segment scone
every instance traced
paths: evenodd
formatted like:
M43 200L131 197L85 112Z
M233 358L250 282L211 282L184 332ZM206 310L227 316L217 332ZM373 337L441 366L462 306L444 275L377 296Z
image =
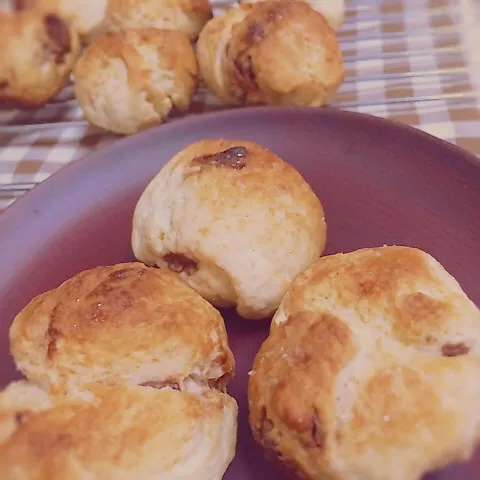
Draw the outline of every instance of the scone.
M75 66L75 93L86 118L92 124L118 134L132 134L163 122L174 109L181 111L187 110L196 90L198 69L195 54L190 43L185 35L175 31L152 29L134 29L114 33L98 38L86 49Z
M296 170L273 153L252 142L227 140L204 140L186 147L168 162L146 188L136 206L133 219L132 248L137 259L147 264L170 268L205 298L218 307L236 307L239 315L249 319L261 319L270 316L278 306L285 291L296 275L322 254L326 239L326 227L322 205L308 184Z
M106 17L101 27L101 31L108 32L123 30L127 28L154 28L176 30L184 33L192 40L196 39L204 26L212 17L212 9L208 0L109 0Z
M420 250L404 247L382 247L325 257L314 263L293 282L273 320L270 334L256 356L249 384L250 422L255 438L278 459L304 479L371 480L419 480L424 473L470 457L480 435L480 311L468 298L454 278L431 256Z
M233 375L234 359L228 343L224 322L219 312L186 285L172 271L146 267L138 262L96 268L82 272L50 291L36 297L16 316L10 328L10 349L17 366L24 375L44 388L59 393L80 392L90 383L163 386L168 385L183 391L203 391L212 388L222 390Z
M136 386L94 386L91 399L80 399L65 397L52 397L37 387L21 382L12 384L0 395L0 479L5 480L72 480L101 479L130 480L136 478L144 480L220 480L234 455L236 439L236 425L237 407L235 401L227 395L219 392L207 392L201 395L176 391L170 388L158 389ZM19 404L16 400L17 396L23 398Z
M286 2L299 1L304 1L310 5L315 10L323 15L327 20L332 28L336 31L340 29L344 21L345 15L345 4L344 0L281 0ZM240 0L239 3L257 3L268 0Z
M96 0L92 1L76 0L16 0L16 8L20 10L31 8L35 8L57 14L63 18L67 19L80 36L84 41L88 40L89 36L99 27L105 16L108 0Z
M67 25L65 21L55 14L45 13L35 10L27 10L19 12L0 11L0 104L5 103L26 108L35 108L43 105L52 99L67 83L74 64L80 52L80 46L77 33Z
M200 34L197 49L197 55L201 74L208 88L225 103L234 105L271 104L318 107L324 105L344 80L344 70L342 56L335 33L323 16L302 1L265 1L260 3L239 5L210 20Z

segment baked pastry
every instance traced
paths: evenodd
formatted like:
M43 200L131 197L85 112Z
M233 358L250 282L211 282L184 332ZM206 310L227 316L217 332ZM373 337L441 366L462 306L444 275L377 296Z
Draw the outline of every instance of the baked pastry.
M310 5L315 10L323 15L335 31L338 31L344 22L345 14L345 4L344 0L281 0L284 1L304 1ZM240 0L239 3L258 3L265 0Z
M172 158L149 184L138 201L133 217L132 248L137 259L147 264L170 268L205 298L218 307L236 306L239 316L250 319L261 319L271 315L278 306L285 291L295 276L323 252L326 239L326 227L322 205L308 184L296 170L273 153L252 142L227 140L204 140L188 146Z
M120 134L131 134L163 122L174 108L181 111L188 109L196 89L198 68L194 51L186 36L180 32L154 29L134 29L114 33L98 38L86 49L75 66L75 92L87 120L98 127Z
M197 47L197 55L201 74L208 88L225 103L234 105L253 104L272 104L306 106L322 106L344 81L344 70L342 57L335 33L323 16L304 2L295 2L277 0L243 5L230 9L209 21L200 34Z
M185 33L191 40L195 40L206 23L213 16L211 6L208 0L109 0L106 17L101 27L102 32L118 31L128 28L154 28L176 30Z
M236 443L236 421L237 407L235 401L227 395L216 391L207 392L200 395L176 391L170 388L157 389L137 386L119 386L111 387L96 385L92 388L93 396L89 399L49 396L39 388L21 382L12 384L0 395L0 479L5 480L82 480L86 478L125 480L135 478L150 480L161 478L167 480L220 480L233 457ZM18 396L29 400L19 403L14 399Z
M34 8L56 14L65 19L67 19L83 40L88 40L89 36L99 27L105 15L108 0L97 0L85 2L84 0L16 0L16 8L20 10Z
M0 103L5 103L26 108L32 108L41 106L51 100L68 82L71 71L80 51L78 35L57 15L34 10L26 10L20 12L0 11L0 50L1 54L0 71Z
M431 256L420 250L404 247L366 248L350 253L325 257L315 262L293 282L273 320L270 334L257 354L249 382L250 422L255 438L284 464L305 479L323 478L349 480L419 480L423 473L470 457L480 434L480 382L480 311L467 297L455 279Z
M17 366L26 377L46 389L59 393L80 392L90 383L163 386L168 385L183 391L202 391L214 388L222 390L233 375L234 359L228 343L224 322L219 312L186 285L172 271L146 267L138 262L96 268L79 273L56 288L33 299L15 318L10 328L10 349Z

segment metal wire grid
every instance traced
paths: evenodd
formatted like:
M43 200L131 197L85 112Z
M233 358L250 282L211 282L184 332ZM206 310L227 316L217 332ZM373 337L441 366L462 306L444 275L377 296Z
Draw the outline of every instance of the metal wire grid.
M401 118L405 115L414 117L419 109L424 113L434 115L439 111L462 105L478 107L480 95L480 52L476 47L477 38L468 32L476 32L480 14L479 0L378 0L346 0L346 20L340 32L339 37L347 73L346 80L331 103L335 107L385 116ZM51 131L76 128L86 129L87 125L73 95L73 90L70 84L54 101L33 114L13 110L0 112L0 134L14 135L35 132L40 135L52 135ZM0 195L15 197L34 187L39 182L18 182L0 185ZM212 110L224 108L202 87L198 95L204 102L207 97ZM220 5L216 7L229 6L230 2Z

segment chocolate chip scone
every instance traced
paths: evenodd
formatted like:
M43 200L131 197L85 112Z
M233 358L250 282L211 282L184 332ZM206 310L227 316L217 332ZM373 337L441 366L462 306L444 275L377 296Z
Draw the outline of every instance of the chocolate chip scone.
M55 14L37 10L23 10L19 12L0 11L0 50L1 54L0 71L0 102L27 108L33 108L41 106L49 101L66 85L75 62L80 52L80 45L78 35L62 18Z
M150 268L138 262L95 268L79 273L57 287L34 298L16 317L10 329L10 349L17 366L29 381L11 383L0 396L0 479L7 480L34 478L40 480L127 479L220 480L235 454L237 417L237 402L226 393L227 384L234 374L234 359L228 343L224 322L219 312L168 269Z
M199 37L197 53L201 75L209 89L225 103L235 105L269 104L307 106L323 106L344 80L344 70L342 56L335 33L324 17L304 2L276 1L243 4L215 17L206 24Z
M250 422L254 436L273 456L303 479L370 480L419 480L424 473L470 458L480 437L480 382L480 311L462 290L459 284L433 257L418 249L392 246L366 249L321 258L298 276L288 290L272 322L270 334L256 356L249 382Z
M132 240L133 251L137 259L147 264L170 268L206 299L218 307L235 307L240 316L249 319L263 319L273 314L290 282L305 268L322 254L326 240L326 225L322 204L300 173L272 152L253 142L237 140L205 140L187 146L168 162L146 188L138 202L134 214Z

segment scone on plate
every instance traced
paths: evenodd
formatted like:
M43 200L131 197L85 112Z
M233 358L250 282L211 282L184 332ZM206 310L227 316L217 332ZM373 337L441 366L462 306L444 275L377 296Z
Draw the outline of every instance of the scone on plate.
M130 385L171 386L182 391L203 391L213 389L223 390L234 371L234 359L228 343L224 322L218 311L185 284L172 271L147 267L139 262L94 268L80 273L56 288L33 299L15 318L10 328L10 349L17 366L26 377L48 390L61 393L80 392L91 382L113 385L122 384Z
M75 93L86 118L92 124L118 134L131 134L163 122L173 110L184 111L188 108L197 87L197 76L198 70L195 54L187 37L180 32L152 28L127 30L110 34L96 39L84 52L75 66Z
M315 10L323 15L335 31L339 30L344 21L345 15L345 4L344 0L280 0L285 2L300 1L307 3ZM240 0L239 3L258 3L264 1L271 1L269 0Z
M431 256L420 250L403 246L365 249L321 258L299 275L288 290L273 320L270 334L256 356L249 384L250 422L255 438L285 465L305 479L325 478L367 480L419 480L425 472L443 467L452 462L469 459L480 436L480 311L468 298L456 280Z
M285 291L295 276L322 254L326 239L326 227L323 209L320 201L300 173L272 152L252 142L236 140L205 140L187 146L168 162L146 188L136 206L133 219L132 248L137 259L147 264L170 268L205 298L218 307L236 307L240 316L251 319L260 319L270 316L278 306Z
M56 14L69 21L71 25L77 32L80 36L82 40L87 41L89 37L100 25L105 15L108 0L95 0L91 1L77 0L16 0L15 3L18 10L34 8Z
M25 10L20 12L0 11L0 104L5 103L26 108L32 108L39 107L50 101L68 82L74 64L80 52L80 45L77 33L58 15L37 10Z
M197 47L197 55L201 74L208 88L223 102L231 105L271 104L318 107L324 105L345 79L342 56L335 33L323 16L302 1L264 1L259 3L241 5L230 9L209 21L200 34Z
M106 16L100 28L103 33L133 28L154 28L176 30L185 33L191 40L195 40L207 21L212 18L212 9L208 0L109 0Z
M55 397L25 382L15 382L0 394L0 478L4 480L25 479L48 480L68 480L101 479L130 480L134 478L145 480L163 479L168 480L221 480L235 452L237 407L234 400L221 392L207 392L200 395L176 391L170 388L157 389L137 386L110 386L94 385L91 398Z

